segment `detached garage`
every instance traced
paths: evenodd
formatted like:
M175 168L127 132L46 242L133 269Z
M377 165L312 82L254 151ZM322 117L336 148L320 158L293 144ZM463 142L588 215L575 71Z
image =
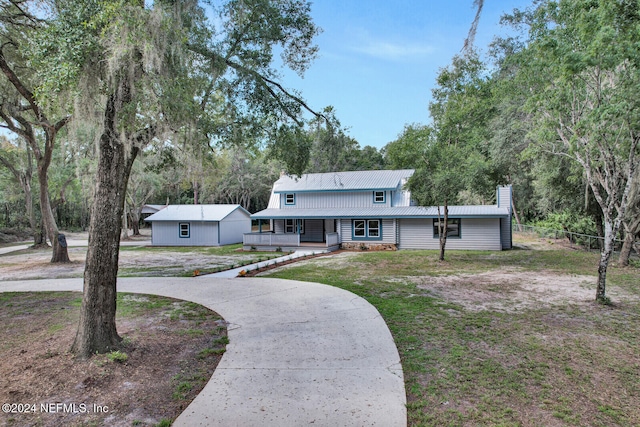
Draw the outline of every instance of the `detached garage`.
M152 245L157 246L217 246L238 243L242 242L244 233L251 233L250 213L239 205L217 204L219 205L170 205L145 219L152 224Z

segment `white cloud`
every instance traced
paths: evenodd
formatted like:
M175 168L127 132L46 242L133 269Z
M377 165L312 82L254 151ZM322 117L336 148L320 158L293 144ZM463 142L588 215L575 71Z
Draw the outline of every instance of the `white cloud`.
M380 59L392 61L421 59L435 52L436 49L432 46L425 43L420 43L400 41L377 40L365 32L361 32L356 38L357 40L354 46L351 47L351 50L373 57Z

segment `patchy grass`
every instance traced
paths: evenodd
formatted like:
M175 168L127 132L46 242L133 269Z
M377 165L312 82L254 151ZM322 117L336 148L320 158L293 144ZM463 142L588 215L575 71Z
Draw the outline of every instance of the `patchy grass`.
M445 262L439 262L435 251L374 252L351 254L347 260L329 257L293 265L267 276L325 283L348 290L366 299L378 309L392 332L401 357L405 377L409 425L444 426L448 425L525 426L549 425L586 426L640 426L640 270L610 267L608 278L609 293L615 293L612 307L594 304L598 254L559 248L555 250L515 250L502 252L448 251ZM587 294L586 300L562 299L564 280L577 275L592 275L580 291ZM537 293L527 286L527 277L537 277L543 273L552 281L558 295ZM519 282L491 281L486 276L480 284L473 276L493 272L516 272ZM465 278L445 286L433 287L425 279L459 275ZM513 305L510 300L528 292L531 296L529 305ZM460 294L478 298L477 307L461 303ZM502 303L487 309L484 298Z
M226 334L226 322L209 309L190 302L150 295L118 294L117 325L123 339L118 348L106 354L97 354L86 360L76 359L69 351L75 335L80 310L81 294L77 292L14 292L0 294L0 324L4 333L0 345L0 401L4 403L41 405L56 402L86 403L89 408L98 405L109 410L86 413L12 413L0 415L0 425L15 426L31 425L35 426L146 425L169 425L202 389L212 374L228 341ZM201 355L213 346L221 351Z
M216 247L176 247L178 246L164 247L136 246L121 246L119 250L129 252L137 252L135 251L154 253L168 252L189 253L196 253L217 256L226 256L242 254L262 255L265 256L274 254L274 252L244 251L242 250L243 246L242 244L233 244ZM283 254L279 253L279 257Z

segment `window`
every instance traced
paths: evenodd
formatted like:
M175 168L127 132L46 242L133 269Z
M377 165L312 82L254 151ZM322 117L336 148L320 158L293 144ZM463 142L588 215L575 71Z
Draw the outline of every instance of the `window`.
M386 201L386 193L383 191L374 191L373 193L374 203L385 203Z
M373 238L374 237L380 237L380 221L378 220L369 220L368 223L368 236Z
M447 238L451 237L456 238L460 238L461 236L460 232L461 224L461 219L457 218L450 219L449 218L447 222L446 233ZM433 233L434 238L439 238L439 219L433 219Z
M189 238L190 236L190 223L179 223L179 237L182 238Z
M380 240L382 235L381 232L381 221L377 219L373 220L353 220L352 227L353 225L353 240Z
M285 194L285 205L295 205L295 194L293 193L288 193L290 194Z
M303 220L286 219L285 222L285 233L296 233L298 232L297 228L298 226L300 230L300 234L304 234L304 226L303 228L304 223ZM296 225L297 222L297 227Z

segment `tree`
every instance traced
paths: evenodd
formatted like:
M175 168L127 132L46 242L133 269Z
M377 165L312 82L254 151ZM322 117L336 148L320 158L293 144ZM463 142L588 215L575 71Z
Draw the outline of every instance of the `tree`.
M140 235L139 225L140 223L140 217L143 206L157 194L161 186L161 177L149 169L148 153L144 153L133 166L127 188L127 198L126 200L128 208L127 212L131 220L132 234L135 236Z
M217 162L217 169L219 177L210 197L212 202L239 204L248 210L254 212L266 208L271 193L271 185L277 178L280 172L275 162L268 161L262 153L253 153L245 147L240 146L225 151Z
M277 80L277 73L272 67L274 45L280 45L284 65L302 73L317 51L311 40L317 31L309 16L309 5L299 0L251 1L230 0L217 9L220 19L207 22L204 10L194 1L179 2L158 1L151 4L137 0L83 3L61 0L55 4L54 17L38 42L34 60L51 74L42 76L42 92L52 94L61 83L70 85L89 102L78 120L101 117L98 147L98 164L89 231L90 238L84 280L84 290L80 321L72 351L82 357L115 348L120 340L115 325L116 289L120 230L128 179L136 156L153 138L175 133L194 120L188 116L196 110L211 143L219 134L223 140L248 121L261 124L267 138L284 126L294 129L305 124L300 117L301 107L311 111L300 97L284 88ZM57 44L63 34L66 46Z
M27 66L25 55L26 46L39 26L39 20L28 9L23 1L12 0L0 2L0 70L6 78L3 94L0 98L0 127L7 129L25 140L29 145L36 161L39 186L40 204L44 228L53 248L51 262L70 262L65 242L61 237L52 210L49 191L48 174L58 133L70 121L70 115L62 113L55 119L50 119L50 111L46 111L46 105L35 96L33 87L35 86L34 70Z
M596 301L606 302L606 274L616 238L629 206L633 181L637 179L640 133L638 128L640 109L640 54L636 47L640 40L640 16L637 2L630 0L579 0L557 2L545 1L529 12L518 12L508 17L509 22L529 27L527 47L520 57L532 92L528 103L529 111L535 112L540 132L536 138L547 152L569 158L581 167L593 195L602 211L604 230L604 245L599 262Z
M629 206L624 222L625 234L624 242L620 252L620 264L623 266L628 266L631 252L635 243L640 237L640 179L635 179L631 191Z
M472 187L471 182L475 173L469 173L483 163L482 158L470 150L459 146L437 142L429 145L422 155L422 163L408 181L412 196L420 206L436 206L438 213L438 221L440 253L439 257L440 261L445 261L445 250L449 225L449 205L458 203L460 193L464 190Z
M24 194L25 202L25 209L33 235L34 241L34 246L42 244L42 235L37 224L33 202L33 197L31 183L33 175L33 168L30 147L25 144L24 150L16 144L11 142L3 136L0 136L0 163L11 172L14 178L19 184Z
M419 166L424 152L433 141L434 134L432 128L426 125L415 124L405 125L405 127L403 131L396 140L389 143L383 148L383 153L385 160L386 166L391 169L414 169Z

